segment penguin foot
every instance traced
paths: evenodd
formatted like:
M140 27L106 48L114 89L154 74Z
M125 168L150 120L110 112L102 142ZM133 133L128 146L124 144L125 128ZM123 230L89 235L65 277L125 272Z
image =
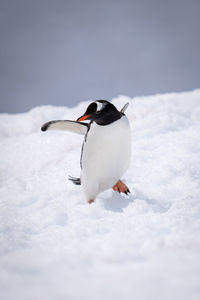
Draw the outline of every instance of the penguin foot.
M90 204L94 203L94 200L92 199L90 200L88 200L89 205Z
M125 193L127 196L130 192L130 191L128 187L120 180L112 187L113 190L118 192L121 193Z

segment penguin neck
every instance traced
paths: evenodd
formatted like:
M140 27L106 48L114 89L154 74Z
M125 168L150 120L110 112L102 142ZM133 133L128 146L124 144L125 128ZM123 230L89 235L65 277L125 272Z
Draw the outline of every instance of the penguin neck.
M102 117L94 121L99 125L102 126L108 125L115 122L116 121L120 119L123 115L122 113L118 111L115 111L111 114L105 115Z

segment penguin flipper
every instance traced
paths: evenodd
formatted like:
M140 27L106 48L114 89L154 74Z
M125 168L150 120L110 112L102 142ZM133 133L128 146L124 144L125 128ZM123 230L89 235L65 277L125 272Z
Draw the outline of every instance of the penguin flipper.
M123 114L129 105L128 101L123 107L120 112Z
M82 135L84 135L87 133L88 129L88 124L86 123L74 121L68 120L52 120L54 121L50 121L44 124L43 125L41 128L42 131L53 130L61 130L68 131Z

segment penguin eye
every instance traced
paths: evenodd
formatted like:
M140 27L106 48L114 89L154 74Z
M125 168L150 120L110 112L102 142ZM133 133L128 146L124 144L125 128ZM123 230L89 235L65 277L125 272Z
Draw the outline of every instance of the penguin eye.
M101 112L101 110L99 110L95 112L97 113L95 114L100 114Z

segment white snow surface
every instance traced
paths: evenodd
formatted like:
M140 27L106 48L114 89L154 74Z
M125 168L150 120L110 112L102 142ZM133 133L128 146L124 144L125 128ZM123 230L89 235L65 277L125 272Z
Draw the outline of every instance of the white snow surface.
M79 176L80 172L79 160L83 136L61 131L41 132L40 128L43 123L55 119L77 119L85 110L89 102L85 102L74 108L46 106L37 107L26 113L12 115L0 114L0 273L0 300L31 300L122 299L165 299L175 300L182 299L200 299L200 89L190 92L134 98L123 96L113 99L113 103L120 109L127 102L131 103L126 112L132 128L132 159L130 167L123 179L132 192L130 197L120 195L110 190L99 195L93 205L87 205L80 186L75 186L67 179L68 175Z

